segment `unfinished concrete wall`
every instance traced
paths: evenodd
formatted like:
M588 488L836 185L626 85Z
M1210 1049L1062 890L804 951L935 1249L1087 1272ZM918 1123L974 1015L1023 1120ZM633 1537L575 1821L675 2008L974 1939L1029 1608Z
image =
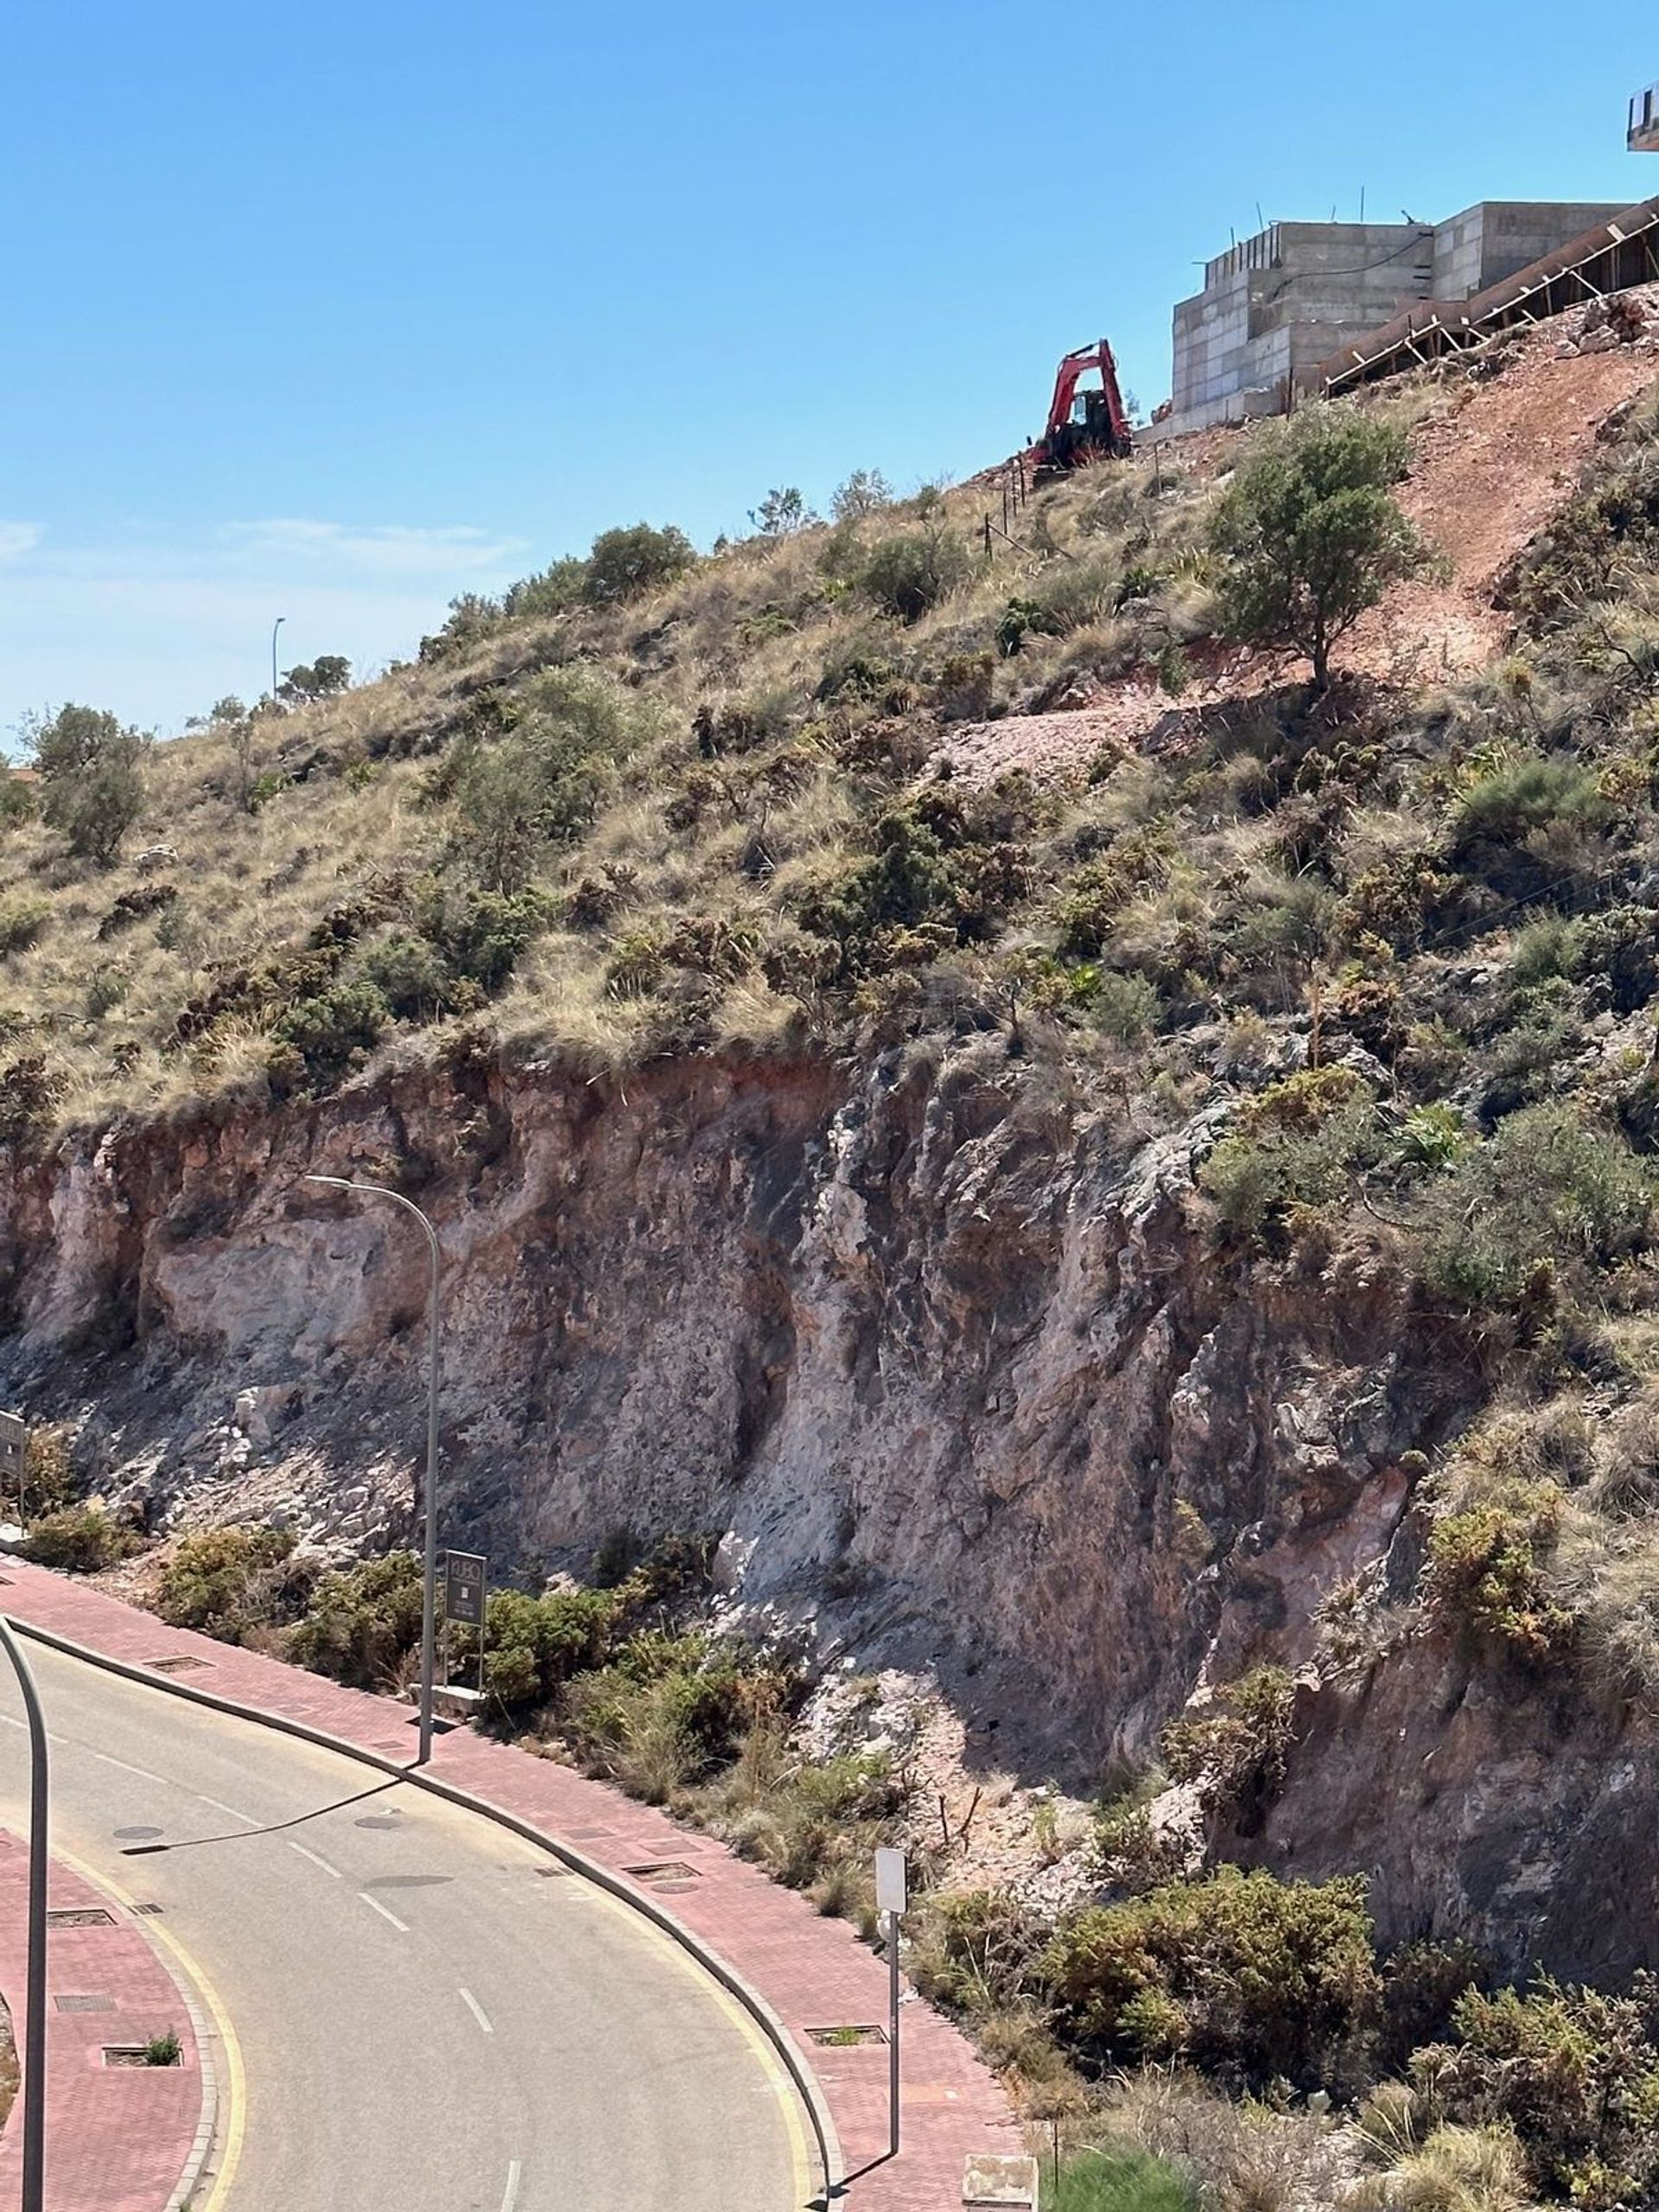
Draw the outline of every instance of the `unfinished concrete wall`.
M1174 359L1171 415L1160 434L1203 427L1282 408L1300 378L1346 343L1357 341L1420 301L1462 301L1524 268L1620 211L1602 203L1482 202L1440 225L1281 223L1238 244L1206 264L1205 289L1173 310Z
M1266 391L1294 369L1322 358L1348 334L1374 327L1408 300L1427 296L1434 237L1430 226L1374 224L1280 224L1240 244L1206 264L1205 290L1175 308L1173 409L1178 415L1213 410L1237 394Z
M1466 299L1512 275L1620 212L1618 203L1481 202L1436 227L1431 296L1446 302Z

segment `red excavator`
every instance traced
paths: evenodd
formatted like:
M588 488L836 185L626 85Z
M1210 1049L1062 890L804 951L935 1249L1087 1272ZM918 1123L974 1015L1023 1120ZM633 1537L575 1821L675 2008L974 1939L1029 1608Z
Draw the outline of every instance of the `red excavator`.
M1118 384L1115 360L1109 344L1103 339L1095 345L1066 354L1058 366L1045 431L1035 449L1039 474L1066 471L1085 462L1103 458L1128 459L1133 452L1133 437ZM1080 379L1092 369L1100 372L1100 387L1078 392Z

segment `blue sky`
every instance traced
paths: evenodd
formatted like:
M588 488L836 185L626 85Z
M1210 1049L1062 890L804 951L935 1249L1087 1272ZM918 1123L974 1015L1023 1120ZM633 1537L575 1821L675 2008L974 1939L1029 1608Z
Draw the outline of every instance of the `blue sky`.
M1659 76L1659 20L1633 0L1597 8L1593 37L1567 38L1542 0L1400 0L1388 10L1337 10L1304 0L1045 12L1001 0L583 3L298 0L275 12L237 0L14 0L0 22L0 179L10 219L0 255L8 325L0 367L0 739L22 713L75 696L167 731L226 691L259 690L278 613L286 660L337 650L366 668L409 650L459 591L495 588L620 520L677 521L702 542L737 527L770 485L795 482L818 503L851 467L878 466L899 486L983 466L1039 428L1057 355L1107 332L1143 406L1168 392L1168 314L1207 257L1267 219L1351 214L1441 216L1481 197L1637 198L1659 190L1659 159L1623 151L1625 96Z

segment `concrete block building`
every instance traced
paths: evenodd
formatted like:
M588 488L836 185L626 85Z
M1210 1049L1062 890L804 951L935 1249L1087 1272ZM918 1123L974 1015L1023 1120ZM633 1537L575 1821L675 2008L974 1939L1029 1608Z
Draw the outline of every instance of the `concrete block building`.
M1203 291L1174 309L1174 369L1170 416L1156 426L1163 435L1283 410L1306 373L1344 343L1380 327L1405 308L1429 300L1449 302L1468 299L1620 213L1618 204L1487 201L1441 223L1278 223L1206 264Z

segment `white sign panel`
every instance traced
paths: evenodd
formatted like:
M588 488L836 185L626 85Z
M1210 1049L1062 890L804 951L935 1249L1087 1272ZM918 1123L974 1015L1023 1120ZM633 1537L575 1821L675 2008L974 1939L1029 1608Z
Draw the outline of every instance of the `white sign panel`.
M893 1847L880 1847L875 1853L876 1907L880 1913L903 1915L907 1907L906 1864L904 1851Z

